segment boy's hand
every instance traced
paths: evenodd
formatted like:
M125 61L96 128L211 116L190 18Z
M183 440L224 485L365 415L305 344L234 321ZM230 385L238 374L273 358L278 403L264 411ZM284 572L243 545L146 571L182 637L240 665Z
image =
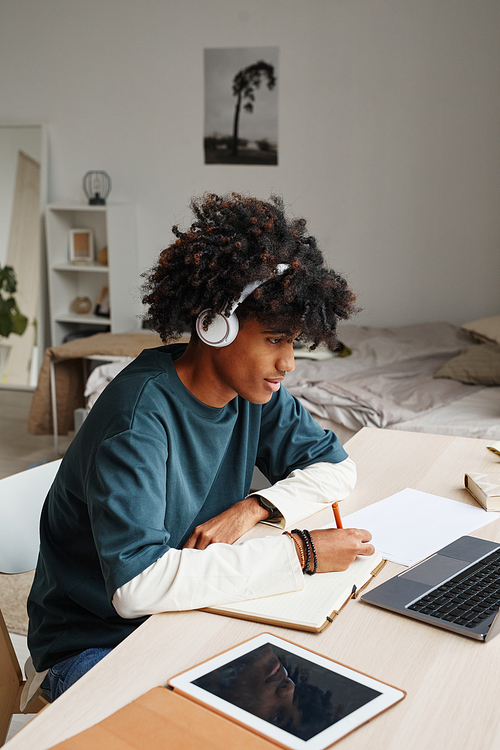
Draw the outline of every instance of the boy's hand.
M269 512L260 506L255 497L248 497L234 505L214 518L196 527L184 547L188 548L205 549L210 543L223 543L232 544L259 521L264 520L269 516Z
M316 552L317 560L317 572L345 571L358 555L370 556L374 554L375 550L374 546L369 543L372 537L369 531L362 529L350 528L346 529L318 529L310 531ZM303 543L296 533L295 538L304 547Z

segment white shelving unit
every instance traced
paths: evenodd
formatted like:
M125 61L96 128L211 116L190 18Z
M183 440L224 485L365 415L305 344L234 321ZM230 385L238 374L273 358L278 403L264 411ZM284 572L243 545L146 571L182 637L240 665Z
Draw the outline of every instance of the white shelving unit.
M46 206L46 224L52 346L60 345L68 334L91 329L96 333L106 331L117 333L137 331L140 327L141 306L137 296L140 281L137 265L135 208L130 204L115 204L101 206L56 204ZM95 255L105 246L108 252L108 266L103 266L95 262L87 265L79 265L69 262L69 238L71 229L89 229L93 230ZM110 313L110 318L94 315L95 308L103 286L108 286ZM76 297L89 297L92 304L90 314L78 314L72 311L72 304Z

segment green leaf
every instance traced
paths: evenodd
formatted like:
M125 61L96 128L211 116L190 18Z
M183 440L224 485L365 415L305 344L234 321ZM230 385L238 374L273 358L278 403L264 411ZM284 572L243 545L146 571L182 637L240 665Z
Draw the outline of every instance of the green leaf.
M16 304L12 310L12 319L11 317L13 327L12 330L13 333L21 336L25 331L28 324L28 318L22 314Z
M5 266L2 268L0 268L0 290L4 290L7 294L14 294L17 288L17 283L16 276L14 270L11 266Z
M10 266L0 267L0 337L7 338L11 333L22 335L26 330L28 323L28 318L22 314L18 307L15 299L12 295L16 292L17 286L17 282L14 269Z
M10 321L5 318L0 318L0 339L5 339L9 337L9 336L12 332L12 328L10 326Z

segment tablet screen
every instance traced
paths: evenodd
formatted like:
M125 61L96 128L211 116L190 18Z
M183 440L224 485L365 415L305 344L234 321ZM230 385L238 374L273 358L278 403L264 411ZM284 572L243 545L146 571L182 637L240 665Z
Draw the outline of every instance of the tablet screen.
M402 698L405 693L271 634L262 634L169 681L171 687L177 687L272 739L289 748L321 748L327 746Z

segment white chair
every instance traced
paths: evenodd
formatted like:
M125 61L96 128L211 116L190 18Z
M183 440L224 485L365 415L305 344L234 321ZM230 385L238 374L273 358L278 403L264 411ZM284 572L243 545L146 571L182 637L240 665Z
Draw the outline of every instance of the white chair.
M0 480L0 574L15 574L35 569L39 545L39 522L42 505L61 462L57 460ZM25 681L1 612L0 612L0 746L5 742L12 715L16 713L37 713L47 702L38 694L22 711L19 704Z
M0 480L0 573L15 574L33 570L36 566L39 544L39 523L42 505L61 462L61 458Z

